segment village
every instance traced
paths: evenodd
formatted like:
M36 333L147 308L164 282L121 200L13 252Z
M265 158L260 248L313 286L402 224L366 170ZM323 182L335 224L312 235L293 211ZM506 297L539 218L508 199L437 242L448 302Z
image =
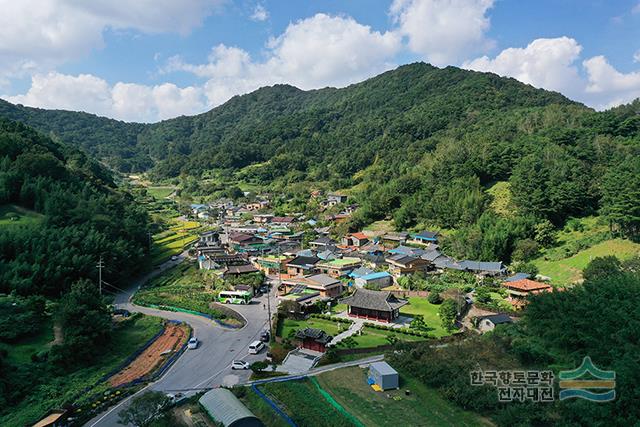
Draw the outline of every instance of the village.
M205 204L191 204L183 219L206 224L206 230L184 251L199 270L220 280L215 304L233 307L237 304L259 314L268 309L268 322L260 334L260 344L252 343L249 348L251 364L238 360L233 361L231 369L249 369L253 372L248 380L266 387L273 383L321 372L324 365L366 360L368 384L373 393L398 389L398 372L384 360L384 354L400 342L407 344L432 341L436 344L465 340L467 336L487 333L502 324L518 321L520 312L531 295L555 290L546 280L518 271L512 271L501 261L458 260L447 255L440 246L438 230L404 231L373 230L346 231L342 225L357 208L346 195L313 191L309 197L322 208L317 218L311 218L302 213L274 214L268 196L255 196L252 202L240 202L224 199ZM224 419L219 406L229 405L236 408L247 419L256 418L247 399L239 399L225 389L215 388L200 398L200 404L215 420ZM270 404L279 405L264 395Z

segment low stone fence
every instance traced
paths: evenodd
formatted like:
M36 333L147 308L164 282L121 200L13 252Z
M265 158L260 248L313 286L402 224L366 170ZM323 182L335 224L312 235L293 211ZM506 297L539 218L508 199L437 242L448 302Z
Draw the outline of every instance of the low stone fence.
M389 291L395 296L400 298L421 297L428 297L428 296L430 292L428 291L424 291L398 290L393 290Z

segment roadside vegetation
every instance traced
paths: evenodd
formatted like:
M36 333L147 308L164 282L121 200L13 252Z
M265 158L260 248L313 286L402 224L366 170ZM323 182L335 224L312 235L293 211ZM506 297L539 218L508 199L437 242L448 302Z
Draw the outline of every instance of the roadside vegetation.
M225 283L211 271L198 269L195 263L182 263L153 279L135 294L133 302L140 305L147 306L184 309L202 313L218 319L224 319L226 315L212 307L220 290L225 288Z
M85 328L79 337L86 337L87 341L81 344L83 348L79 348L73 341L77 339L66 328L61 341L56 341L53 330L54 318L58 319L59 315L40 311L39 303L26 301L15 297L0 298L0 322L3 331L13 331L13 336L3 335L0 339L0 409L0 425L32 425L49 410L73 403L86 409L98 401L102 402L103 393L110 390L107 382L101 381L105 375L121 365L123 361L162 329L161 319L137 315L107 328L110 332L108 344L95 341ZM82 322L83 317L78 310L73 316L74 322ZM74 299L72 304L76 305L78 300ZM88 321L95 322L94 318Z

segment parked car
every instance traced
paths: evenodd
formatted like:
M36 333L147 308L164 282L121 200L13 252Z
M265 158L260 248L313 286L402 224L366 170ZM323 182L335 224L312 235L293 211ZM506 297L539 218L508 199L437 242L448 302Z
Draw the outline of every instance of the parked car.
M241 360L235 360L232 362L231 369L234 370L245 370L250 368L250 364L248 362Z
M265 347L264 343L260 341L253 341L249 346L249 353L252 354L257 354L261 352Z
M187 346L188 349L196 349L198 346L199 342L197 338L195 337L193 337L189 339Z
M259 292L263 294L267 294L269 291L269 286L267 285L263 285L259 287Z
M260 336L260 341L265 342L269 342L270 340L270 335L269 331L263 331Z
M177 393L170 393L166 394L167 397L169 401L169 404L172 405L176 404L188 398L184 395L184 393L179 392Z
M171 261L175 261L179 259L178 258L175 254L174 256L171 256Z

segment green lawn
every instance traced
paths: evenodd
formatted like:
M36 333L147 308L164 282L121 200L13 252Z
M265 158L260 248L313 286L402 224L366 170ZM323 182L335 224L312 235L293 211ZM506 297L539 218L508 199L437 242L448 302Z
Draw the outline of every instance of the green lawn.
M44 216L40 214L15 205L2 205L0 208L0 226L25 226L39 224L44 218Z
M492 425L489 421L474 413L462 410L445 400L435 391L408 376L401 376L400 390L390 390L383 392L375 392L367 383L367 371L357 367L351 367L323 373L317 377L320 384L324 390L330 393L332 397L350 413L367 426L388 426L411 425L438 426L473 426ZM406 396L404 390L410 390L411 394Z
M32 336L14 343L9 344L0 342L0 350L5 350L7 353L7 360L13 364L27 364L31 362L31 355L38 352L47 350L50 346L54 339L53 327L53 323L51 319L47 319L38 333Z
M348 305L339 303L334 306L331 307L331 312L332 314L336 314L341 313L347 310L347 306Z
M438 338L450 335L452 334L442 327L440 318L438 313L440 305L430 304L426 298L418 297L412 297L408 299L409 303L400 309L400 313L407 316L422 315L428 327L433 328L429 333Z
M393 226L393 221L389 220L381 220L372 223L364 228L365 231L373 232L378 234L382 234L394 231L395 229L394 224Z
M582 276L582 269L594 258L610 255L614 255L623 260L631 257L640 254L640 244L621 239L612 239L597 244L570 257L556 261L546 260L542 257L534 260L534 264L539 268L539 274L550 277L555 285L564 285L573 283L581 280Z
M283 322L281 336L286 339L292 331L307 328L305 327L320 329L326 332L328 335L335 336L340 333L342 326L342 330L347 329L349 325L345 323L341 323L329 320L316 318L310 318L307 320L299 320L285 319Z
M31 425L43 416L49 409L61 407L66 403L71 403L75 401L82 404L92 395L108 390L108 383L96 384L100 378L118 366L132 353L140 347L161 330L161 319L153 317L143 316L134 321L125 325L115 331L113 340L109 347L104 349L104 354L94 365L82 368L61 376L53 376L51 372L44 370L39 372L42 368L29 362L21 363L21 369L32 369L39 373L38 380L29 395L9 412L0 415L0 425L7 426L14 426ZM40 348L50 336L39 339ZM28 350L15 348L11 350L19 354ZM23 344L30 347L37 343L29 342ZM23 346L20 342L16 347ZM83 391L88 387L90 391Z
M169 196L175 191L175 187L169 186L155 186L151 187L146 188L148 194L158 200L163 199Z
M401 341L406 341L410 342L417 341L425 341L424 337L417 336L386 330L364 327L359 335L357 334L352 336L356 343L357 343L356 348L367 348L381 346L390 344L388 337L394 335ZM338 344L339 348L340 344Z

